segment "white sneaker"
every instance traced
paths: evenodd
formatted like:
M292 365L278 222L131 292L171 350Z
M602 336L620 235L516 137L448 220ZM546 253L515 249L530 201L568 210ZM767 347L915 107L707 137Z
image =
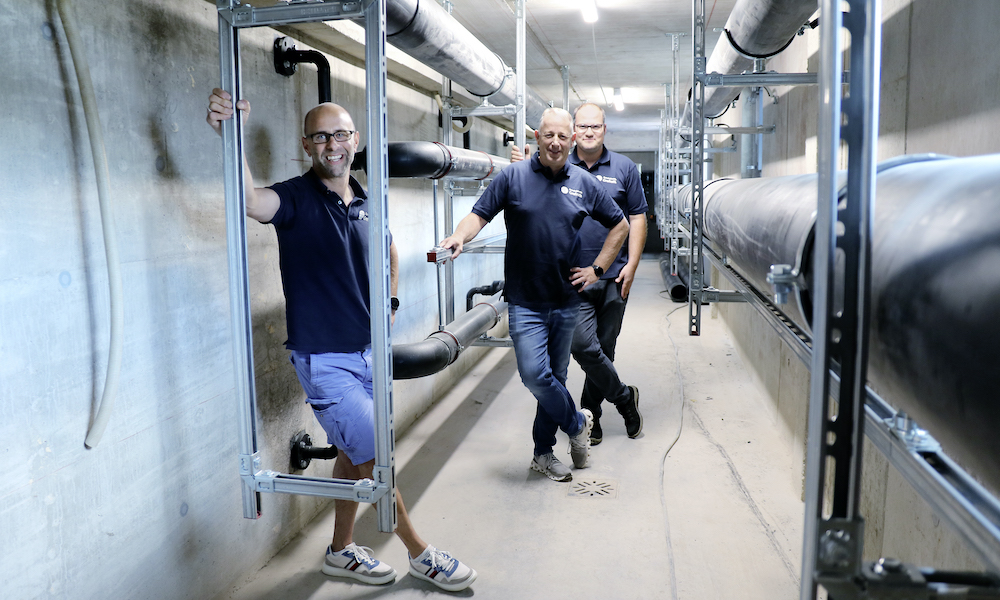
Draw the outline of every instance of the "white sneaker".
M371 556L372 552L371 548L358 546L351 542L341 552L334 552L331 547L327 548L326 556L322 572L331 576L352 578L370 584L384 584L393 581L396 575L395 569Z
M554 481L567 482L572 480L572 474L569 468L559 461L552 452L541 456L534 456L530 466L534 470L545 475Z
M474 582L477 576L477 572L446 552L429 545L417 558L410 558L409 572L415 577L430 582L447 591L459 591L467 588Z
M584 416L584 426L578 434L570 438L570 452L573 463L576 468L581 469L588 466L588 462L591 443L591 434L594 423L594 418L592 412L585 408L581 410Z

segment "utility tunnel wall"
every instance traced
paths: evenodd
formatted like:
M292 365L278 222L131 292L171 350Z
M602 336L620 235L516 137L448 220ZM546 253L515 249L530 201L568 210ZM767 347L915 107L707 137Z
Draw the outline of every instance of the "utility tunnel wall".
M260 568L326 505L322 499L276 494L262 497L262 517L255 522L242 517L228 283L221 140L204 121L208 95L219 82L218 23L214 4L201 0L72 2L89 62L105 139L121 259L125 313L123 360L117 403L100 446L89 452L82 444L103 386L108 352L108 285L93 165L76 78L59 16L51 2L35 0L5 5L0 21L10 33L0 43L9 60L0 105L4 120L0 181L4 270L0 302L0 452L9 474L0 505L0 597L19 598L212 598ZM324 442L288 360L277 244L273 228L249 221L247 232L261 466L287 470L289 440L299 429ZM302 117L317 99L315 68L304 64L291 79L273 72L273 42L284 34L267 28L242 30L243 87L254 108L244 128L247 157L258 186L300 175L310 164L301 147ZM400 306L392 332L394 344L418 343L438 328L437 280L425 252L434 242L432 181L425 179L392 179L389 183L389 223L400 254ZM470 346L444 372L393 384L396 426L401 433L488 350ZM438 109L435 99L391 81L387 84L390 140L439 140ZM365 146L365 72L330 56L333 99L351 111ZM501 255L483 255L456 262L456 305L461 315L467 289L503 278ZM500 129L475 118L470 147L493 156L507 156ZM328 477L330 464L316 460L304 474ZM458 197L454 214L467 214L473 197ZM502 233L500 222L483 235Z

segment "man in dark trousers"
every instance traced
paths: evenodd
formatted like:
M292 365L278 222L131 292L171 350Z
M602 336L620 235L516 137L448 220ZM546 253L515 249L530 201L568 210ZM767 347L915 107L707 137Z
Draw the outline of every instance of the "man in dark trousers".
M609 268L600 277L600 281L581 292L580 314L572 345L572 354L586 374L580 405L594 414L594 424L591 436L592 445L600 444L604 438L601 423L603 399L609 400L623 417L628 437L635 438L641 433L643 422L638 408L639 390L622 382L614 365L616 342L620 331L628 297L646 238L646 218L647 204L636 165L627 157L609 150L604 145L606 126L604 109L592 103L585 103L577 108L574 114L576 146L567 161L586 170L595 177L628 217L629 231L627 240ZM598 255L608 229L592 219L586 219L581 230L584 260ZM512 161L522 160L524 154L515 146L512 150Z
M570 453L575 468L584 468L588 463L593 417L589 409L578 410L565 385L573 333L576 328L581 293L599 281L600 274L610 267L629 229L622 212L599 183L581 168L566 163L574 138L571 115L563 109L549 108L543 113L539 130L534 133L540 149L530 160L512 164L499 174L450 236L440 242L440 246L452 250L452 259L460 254L464 245L503 209L508 234L505 255L505 296L508 302L509 327L521 379L538 401L532 433L534 447L531 468L557 481L570 481L573 473L552 453L559 428L570 437ZM608 229L598 254L585 261L581 251L581 225L588 216Z
M291 360L316 417L339 452L331 475L336 479L372 479L375 458L368 258L369 230L365 191L349 172L360 138L349 112L337 105L324 102L305 115L302 145L313 164L306 174L265 188L255 188L245 161L246 216L275 227L279 246L279 262L286 303L286 317ZM323 573L374 584L389 583L395 579L396 570L371 556L371 549L352 542L357 502L335 499L335 525L332 543L326 550ZM423 541L415 531L397 489L397 535L409 551L410 574L451 592L465 589L476 579L477 573L457 559ZM230 93L216 88L210 97L207 121L221 135L222 121L232 118L234 107ZM390 243L390 287L394 299L398 282L398 260L395 245ZM235 106L249 116L250 106L246 100L239 100Z

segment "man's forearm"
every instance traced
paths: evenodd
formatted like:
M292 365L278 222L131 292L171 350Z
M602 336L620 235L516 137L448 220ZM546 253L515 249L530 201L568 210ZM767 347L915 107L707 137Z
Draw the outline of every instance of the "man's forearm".
M636 264L640 261L647 235L647 220L645 214L629 215L628 250L628 264Z
M629 233L629 223L626 219L622 219L615 227L610 230L606 238L601 251L595 261L596 264L606 270L610 267Z

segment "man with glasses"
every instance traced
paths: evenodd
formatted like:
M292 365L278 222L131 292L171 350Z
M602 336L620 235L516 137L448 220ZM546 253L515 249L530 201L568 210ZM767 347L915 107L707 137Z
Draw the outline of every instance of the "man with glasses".
M462 252L463 246L502 210L508 234L505 255L505 296L508 302L509 327L521 380L538 401L532 432L534 447L531 468L556 481L571 481L571 472L552 452L560 428L570 437L570 454L575 468L587 467L593 416L588 409L579 410L565 385L572 341L578 315L581 294L598 281L601 273L610 267L629 229L622 212L599 183L580 168L566 163L574 137L570 113L551 107L544 112L535 135L540 150L530 160L516 163L500 172L452 234L438 245L451 250L453 260ZM598 253L584 257L580 251L581 225L588 216L606 228Z
M291 360L316 417L339 452L331 475L336 479L372 479L375 455L368 256L369 230L365 191L349 172L360 139L349 112L337 105L326 102L309 111L304 120L303 148L312 161L312 168L303 175L265 188L256 188L245 161L246 215L276 228L279 248L279 264L286 301L287 347L291 352ZM327 549L322 572L376 585L394 581L396 570L371 556L371 549L352 542L357 502L335 499L335 523L332 543ZM397 534L409 552L411 574L452 592L465 589L475 580L478 573L447 553L425 543L414 530L397 489ZM222 121L232 118L234 107L230 93L215 88L209 99L207 122L221 135ZM393 318L397 308L398 260L395 244L390 243L390 282ZM250 104L240 99L235 106L249 116Z
M592 103L584 103L574 113L576 147L567 161L586 170L596 178L628 217L628 238L613 262L600 276L600 281L581 292L580 314L572 344L572 354L586 374L580 405L591 411L595 417L590 444L597 445L603 441L601 402L608 399L623 417L628 438L636 438L641 433L643 422L638 408L639 390L622 382L613 363L617 338L620 332L628 296L646 239L647 230L646 219L647 204L636 165L627 157L609 150L604 145L606 127L604 109ZM592 219L586 219L580 232L584 259L595 257L600 251L608 229ZM515 145L512 150L512 161L523 160L523 154Z

